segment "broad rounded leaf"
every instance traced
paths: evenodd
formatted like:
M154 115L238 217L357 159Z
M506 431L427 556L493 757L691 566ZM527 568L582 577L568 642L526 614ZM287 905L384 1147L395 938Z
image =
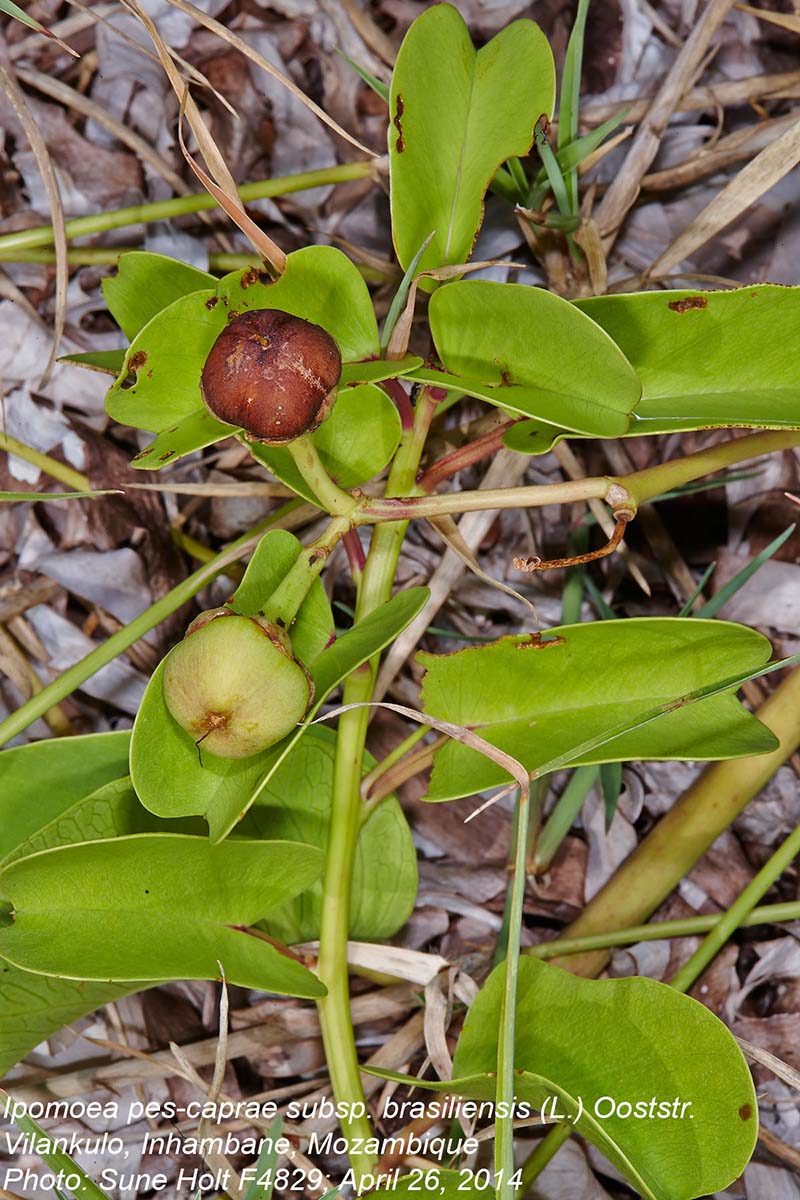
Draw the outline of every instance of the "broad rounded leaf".
M372 940L391 937L404 925L414 907L417 889L417 869L416 854L408 824L397 800L392 797L382 801L360 829L351 886L349 933L352 938ZM240 826L241 834L267 839L297 837L324 850L328 842L333 786L336 738L329 730L319 727L309 730L277 770ZM277 911L273 911L262 924L268 933L289 945L319 938L323 883L319 881ZM364 767L370 769L375 762L365 754Z
M533 21L514 21L476 53L465 22L455 7L440 3L424 11L412 25L399 50L390 89L389 153L392 230L397 257L406 270L431 232L435 235L420 260L419 270L466 262L482 219L484 195L498 166L510 157L527 154L532 144L534 127L541 114L552 115L555 90L554 60L545 36Z
M23 840L57 817L79 800L104 784L126 774L131 733L122 731L63 738L49 739L2 751L0 755L0 861Z
M550 292L525 285L472 280L453 283L439 289L430 300L430 325L438 353L449 372L459 377L462 390L481 397L510 412L534 418L542 424L600 437L617 437L625 432L642 390L636 373L612 339L573 305Z
M19 860L0 870L0 897L12 907L11 924L0 924L0 956L19 968L39 974L108 981L158 981L174 979L217 979L220 961L229 982L282 994L316 997L325 993L322 984L304 967L245 929L312 883L320 874L324 858L317 848L292 842L230 841L214 847L206 839L175 834L140 834L47 850Z
M217 282L214 276L175 259L157 253L133 251L120 255L116 274L101 281L103 295L110 312L129 341L159 312L177 299L190 293L215 287Z
M634 1184L638 1182L625 1166L626 1159L657 1200L687 1200L721 1190L738 1177L751 1157L757 1135L756 1096L748 1067L730 1031L704 1005L651 979L584 980L526 957L519 962L515 1064L518 1070L534 1072L583 1102L584 1109L621 1153L612 1156L609 1142L599 1147ZM454 1076L461 1077L495 1070L505 967L495 969L471 1007L454 1056ZM649 1113L652 1098L666 1106L649 1116L604 1115L610 1104L595 1106L603 1096L618 1104L643 1104ZM595 1130L577 1125L589 1140L598 1142Z
M577 306L612 337L640 375L644 393L629 431L630 436L716 427L800 428L800 384L788 346L793 345L800 320L800 289L767 284L717 292L663 291L601 297L578 301Z
M57 978L25 972L0 958L0 1077L39 1044L59 1030L108 1003L147 986L147 984L123 983L116 984Z
M586 741L635 720L659 704L681 698L689 692L763 665L770 658L771 644L760 634L743 626L720 621L671 618L639 618L565 626L548 630L544 641L528 635L507 637L489 646L470 648L447 655L418 654L417 659L426 669L422 695L425 711L440 719L475 728L485 740L517 758L530 772ZM664 759L714 760L765 753L775 749L775 736L740 705L732 691L672 711L589 752L575 751L574 763ZM446 800L474 794L509 780L500 767L482 755L453 740L436 753L427 800Z

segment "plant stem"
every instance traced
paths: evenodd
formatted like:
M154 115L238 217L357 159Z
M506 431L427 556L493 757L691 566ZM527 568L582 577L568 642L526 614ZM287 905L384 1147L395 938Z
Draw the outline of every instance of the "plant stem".
M621 482L611 477L599 477L546 485L534 485L525 487L478 490L433 495L380 498L370 501L356 516L356 523L364 524L425 518L498 508L521 508L573 502L590 499L606 499L612 488L619 487Z
M370 709L361 707L342 713L338 727L331 818L324 877L319 956L317 972L328 993L318 1004L320 1023L331 1084L336 1100L349 1106L365 1101L349 1005L349 981L347 963L351 890L355 853L362 821L361 776ZM404 522L382 524L375 530L359 588L356 610L356 623L390 598L398 559L406 527ZM387 492L411 491L435 404L424 389L419 398L413 427L405 432L390 472ZM378 664L373 660L357 669L344 683L343 704L363 704L371 700ZM366 1116L341 1119L342 1133L348 1139L371 1136L371 1121ZM376 1164L376 1156L355 1149L349 1157L357 1184Z
M309 591L311 585L320 574L332 551L350 527L350 522L345 518L338 518L331 521L324 534L308 546L302 548L294 564L264 605L264 614L269 621L283 630L288 631Z
M599 767L595 765L577 767L573 773L545 824L539 838L532 866L536 874L541 874L547 869L571 828L599 774Z
M496 1194L497 1200L513 1200L515 1193L511 1180L514 1173L514 1122L513 1107L517 985L519 970L520 940L526 882L526 863L528 847L528 829L531 809L529 792L520 792L516 806L515 853L511 887L503 995L498 1036L494 1161Z
M530 948L526 952L533 956L545 960L650 941L672 938L696 936L713 930L726 915L721 913L664 921L659 921L618 930L542 943ZM755 907L738 923L740 927L750 927L796 920L800 919L800 902L795 901Z
M126 226L169 219L215 208L216 200L207 193L179 197L76 218L65 223L65 231L69 239L95 234ZM370 177L373 168L368 160L358 160L322 169L245 184L238 191L243 202L275 197L321 186ZM22 249L49 246L53 243L53 226L41 226L0 236L0 255L4 256Z
M761 432L731 439L687 456L624 476L621 480L637 506L666 492L709 474L741 462L773 452L800 446L800 433L796 430L778 430Z
M296 467L322 507L335 517L351 517L358 505L358 501L349 493L340 488L331 478L321 459L312 435L306 434L287 444L286 447L293 459Z
M535 1148L522 1167L520 1186L518 1190L518 1197L523 1198L535 1180L553 1158L558 1151L569 1139L573 1131L573 1126L567 1122L561 1122L550 1129L543 1139L538 1142Z
M741 893L731 907L723 914L698 948L671 981L671 986L684 993L690 988L739 927L750 917L756 904L785 871L800 852L800 825L787 838Z
M291 516L297 503L293 500L239 538L116 633L67 670L0 723L0 748L22 732L34 721L81 686L89 678L136 642L200 591L230 564L236 561L256 545L267 528L280 528L283 516Z
M8 434L0 430L0 449L23 460L36 467L43 473L71 488L80 492L90 491L91 487L88 477L66 464L62 463L43 452L38 451Z
M800 669L795 669L785 678L755 714L779 738L780 746L771 753L715 763L706 769L648 835L565 932L566 939L618 930L640 923L652 914L721 834L800 744ZM603 969L610 955L604 949L554 960L577 975L593 976Z
M360 524L424 518L497 508L524 508L597 499L605 500L616 510L635 509L641 504L674 488L734 464L772 452L800 446L800 430L783 430L762 432L730 440L682 458L619 477L605 476L567 481L557 484L416 496L412 495L372 500L359 511L355 520Z

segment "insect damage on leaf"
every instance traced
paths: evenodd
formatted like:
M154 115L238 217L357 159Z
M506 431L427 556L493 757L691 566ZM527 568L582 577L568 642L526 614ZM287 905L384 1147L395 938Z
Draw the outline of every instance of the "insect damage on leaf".
M691 296L678 301L673 301L668 304L670 310L681 314L696 309L706 309L708 301L706 297L702 296Z
M395 146L397 152L402 153L406 148L402 124L402 118L404 111L404 103L402 95L398 94L396 100L395 114L393 118L393 124L397 132L397 140Z

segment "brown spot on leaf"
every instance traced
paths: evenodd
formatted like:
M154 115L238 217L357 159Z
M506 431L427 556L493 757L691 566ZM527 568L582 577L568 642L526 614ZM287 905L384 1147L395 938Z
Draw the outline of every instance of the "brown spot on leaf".
M753 1113L752 1106L749 1104L743 1104L738 1110L738 1115L742 1121L746 1121L750 1119Z
M254 266L247 269L243 274L240 281L240 286L244 289L246 289L261 281L260 280L261 273L257 267Z
M219 302L219 297L210 297L205 303L205 307L210 310L213 310Z
M395 113L392 122L397 132L397 139L395 145L395 149L397 153L402 153L406 148L402 124L402 118L404 111L404 103L402 95L398 94L396 98Z
M668 304L670 310L681 314L696 309L705 309L708 302L706 296L694 296L687 297L679 301L673 301Z
M138 371L143 367L147 360L147 354L142 351L138 351L129 356L126 364L127 374L120 384L122 389L127 390L131 388L136 384Z
M173 457L177 452L173 450L171 450L166 452L159 456L159 462L164 462L168 460Z
M528 640L521 641L515 643L515 649L522 650L532 650L545 649L563 644L565 644L566 639L556 636L543 641L543 634L540 632L529 634Z

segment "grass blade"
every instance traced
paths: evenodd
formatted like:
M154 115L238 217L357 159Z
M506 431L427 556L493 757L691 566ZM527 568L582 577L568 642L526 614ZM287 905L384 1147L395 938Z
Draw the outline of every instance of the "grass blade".
M757 555L722 588L700 609L693 615L697 618L707 618L715 616L728 600L732 598L750 579L768 559L772 557L794 532L797 524L792 524Z

